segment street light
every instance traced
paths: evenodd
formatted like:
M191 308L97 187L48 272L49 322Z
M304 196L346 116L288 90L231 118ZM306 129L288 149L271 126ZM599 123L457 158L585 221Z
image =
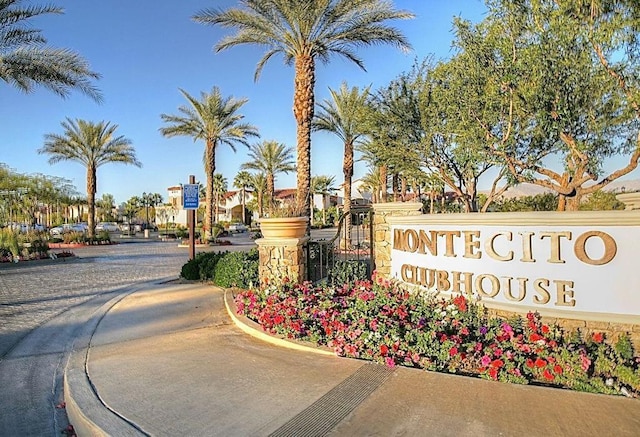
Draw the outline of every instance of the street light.
M146 192L143 192L142 198L145 209L145 229L148 228L149 224L149 202L151 194L147 194Z

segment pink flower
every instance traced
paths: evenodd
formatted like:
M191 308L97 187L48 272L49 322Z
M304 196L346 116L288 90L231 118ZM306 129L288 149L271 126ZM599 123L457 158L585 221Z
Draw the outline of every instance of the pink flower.
M389 368L393 368L395 367L395 363L394 359L390 357L386 357L385 359L385 363Z
M492 361L490 357L486 355L484 355L481 359L481 364L483 367L487 367L491 362Z
M449 356L453 357L454 356L458 353L458 349L455 347L451 347L453 348L450 348L449 352Z

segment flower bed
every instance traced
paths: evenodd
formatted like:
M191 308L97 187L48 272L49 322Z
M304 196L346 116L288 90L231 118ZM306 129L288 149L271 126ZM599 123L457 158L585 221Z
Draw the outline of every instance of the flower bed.
M626 335L621 335L613 345L606 342L603 334L597 332L585 339L579 332L567 333L557 326L543 323L538 314L530 313L524 318L501 319L489 317L480 305L458 296L450 300L439 299L430 294L410 293L394 283L374 275L373 281L357 281L353 286L333 287L313 287L310 283L292 284L285 280L274 283L261 290L245 290L234 298L239 312L259 323L267 332L331 347L338 355L386 363L390 367L401 365L436 371L477 376L487 379L525 384L532 383L592 392L624 395L634 397L640 396L640 358L634 355L633 346Z

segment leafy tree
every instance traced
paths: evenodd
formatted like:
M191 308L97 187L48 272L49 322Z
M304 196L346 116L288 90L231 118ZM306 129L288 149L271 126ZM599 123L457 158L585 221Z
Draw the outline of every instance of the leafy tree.
M623 201L618 200L615 193L599 190L590 194L580 205L579 209L582 210L592 211L615 210L625 210L625 205Z
M640 111L638 106L640 66L637 62L640 46L637 34L639 28L636 2L623 0L588 1L578 0L557 1L553 0L502 0L488 2L489 12L484 22L474 27L467 23L459 27L466 52L471 54L492 80L490 84L502 97L502 104L509 109L510 131L498 136L490 125L485 126L485 134L495 139L489 150L503 159L513 177L522 182L529 182L554 191L559 195L558 210L577 210L581 198L600 189L610 182L637 168L640 157L640 138L638 134ZM628 155L628 165L604 175L603 164L606 159L618 155ZM563 163L562 171L555 171L549 165L551 156Z
M295 170L293 159L293 148L287 148L284 144L273 141L265 141L251 146L248 155L251 161L242 164L240 169L249 170L255 170L265 175L266 179L266 195L269 208L273 208L276 174L281 173L288 173Z
M45 87L64 98L70 94L71 89L77 89L98 102L102 101L101 93L92 85L91 80L100 78L99 74L91 71L86 60L76 53L67 49L52 48L46 45L47 41L40 30L31 27L27 21L40 16L50 14L62 14L64 9L50 5L25 5L22 0L0 0L0 79L9 84L25 92L31 92L36 85Z
M527 196L498 200L492 205L491 210L498 212L519 212L542 211L552 211L557 210L558 202L558 195L550 192L535 195L533 196Z
M122 136L115 136L118 126L104 121L96 123L78 119L74 120L68 119L60 124L65 129L63 134L45 134L45 144L37 153L50 155L49 163L53 164L65 160L76 161L82 164L87 170L86 184L88 208L88 236L92 239L95 235L95 197L97 186L97 169L101 166L108 163L118 163L131 164L139 167L143 166L137 159L130 140Z
M242 122L244 117L237 112L248 101L244 99L237 100L230 97L224 98L217 86L209 94L202 92L199 100L193 97L183 90L179 90L187 100L189 104L177 108L181 115L161 115L162 120L169 125L160 129L161 134L166 137L183 136L191 136L194 141L201 140L205 142L204 159L205 174L207 178L206 187L206 212L204 225L206 237L210 236L211 226L214 221L213 214L213 182L216 166L216 147L222 143L228 146L235 152L235 144L241 144L249 147L248 137L259 137L257 128L247 123Z
M222 39L216 46L217 51L243 44L254 44L265 48L266 52L258 63L255 75L256 81L267 61L277 54L283 55L286 64L295 66L293 110L297 125L297 199L298 207L308 212L310 195L311 165L310 161L311 135L311 124L314 114L314 94L316 59L328 64L333 55L341 56L364 69L363 61L357 57L354 48L378 44L391 44L406 50L410 47L404 36L396 29L385 24L390 20L414 18L411 13L394 9L391 2L379 0L360 0L356 1L322 0L307 2L296 0L243 0L243 8L207 9L196 14L193 19L200 23L235 28L237 32Z
M361 91L356 87L349 88L344 81L338 91L330 88L331 100L326 99L318 105L320 109L312 124L312 130L331 132L343 141L344 149L343 165L344 185L344 208L345 222L344 243L348 248L351 243L351 191L354 168L354 150L355 146L367 132L365 120L369 96L369 86Z

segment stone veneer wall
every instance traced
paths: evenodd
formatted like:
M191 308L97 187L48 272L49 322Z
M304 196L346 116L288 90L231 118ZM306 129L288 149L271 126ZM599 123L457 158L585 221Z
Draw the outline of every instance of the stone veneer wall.
M415 202L408 202L404 203L395 202L393 203L373 204L374 214L373 224L374 228L374 259L376 271L384 277L391 278L391 235L389 218L394 217L422 216L421 210L422 204ZM542 320L546 323L556 324L568 331L579 329L584 338L595 332L604 332L609 342L614 342L623 332L628 334L634 346L636 353L640 353L640 317L624 317L617 320L614 316L611 321L591 320L587 317L580 319L563 316L549 315L542 314ZM513 317L515 314L526 315L527 310L525 309L519 311L487 306L488 313L503 318ZM457 222L463 217L451 214L448 218ZM496 215L491 217L499 218L498 214L505 213L487 213ZM404 224L412 219L400 219Z
M281 238L277 239L263 238L256 240L259 253L259 279L264 286L264 280L278 278L289 278L292 282L305 279L306 269L304 249L304 244L308 241L308 237L303 238Z
M423 205L418 202L408 202L404 203L396 202L391 203L380 203L372 205L374 212L373 216L374 236L374 265L377 272L385 277L389 277L391 272L391 234L389 224L387 220L389 217L422 215L421 209Z

